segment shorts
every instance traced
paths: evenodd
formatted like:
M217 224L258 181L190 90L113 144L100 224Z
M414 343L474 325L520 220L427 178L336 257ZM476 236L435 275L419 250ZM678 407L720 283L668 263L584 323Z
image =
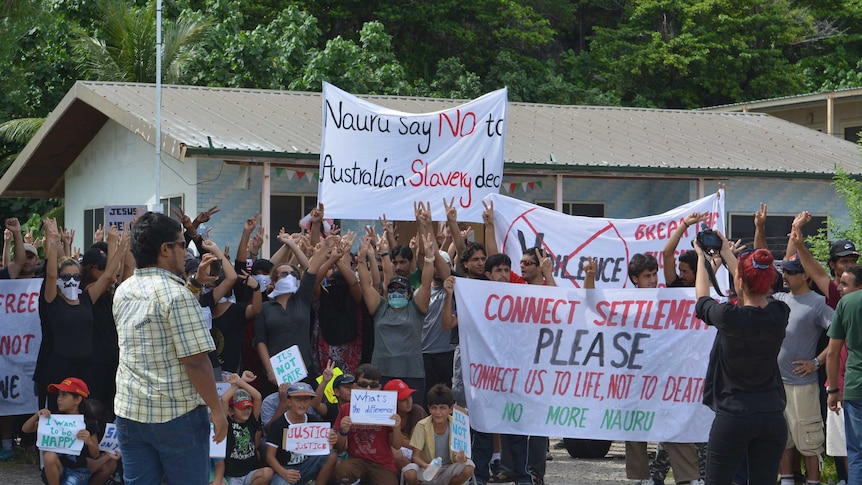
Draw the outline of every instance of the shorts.
M795 448L804 456L815 456L824 452L825 437L821 415L819 396L819 386L816 382L811 384L795 386L785 385L787 402L784 414L787 423L788 433L788 439L785 449L791 449Z
M420 483L432 485L448 485L453 478L458 475L468 466L476 468L472 460L468 459L466 462L460 463L455 463L441 467L436 477L429 481L425 481L422 476L422 471L417 464L411 463L405 466L402 470L402 477L408 470L412 470L416 471Z
M72 469L64 468L59 481L60 485L87 485L91 477L92 473L88 468L76 469ZM47 485L48 482L43 469L42 470L41 475L43 482Z
M835 457L847 457L847 452L845 431L844 412L843 407L839 407L839 412L837 413L830 411L827 412L826 427L826 449L827 455Z
M252 478L259 469L256 469L241 477L224 477L223 481L229 485L251 485L252 481Z

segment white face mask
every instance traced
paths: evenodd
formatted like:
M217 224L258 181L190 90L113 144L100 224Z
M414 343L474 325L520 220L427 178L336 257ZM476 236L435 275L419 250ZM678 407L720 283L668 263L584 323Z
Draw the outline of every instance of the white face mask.
M73 301L78 300L78 296L81 292L79 289L80 282L73 279L71 279L67 282L58 279L57 285L64 297L68 300Z
M219 303L230 302L228 303L235 304L236 302L236 298L234 294L231 294L227 297L223 297L217 302Z
M273 290L269 295L269 298L275 298L281 295L288 294L296 293L298 286L298 281L295 276L289 275L277 281Z
M255 281L257 281L260 286L261 290L265 290L270 283L271 283L271 279L269 275L261 274L259 275L254 275L252 276Z

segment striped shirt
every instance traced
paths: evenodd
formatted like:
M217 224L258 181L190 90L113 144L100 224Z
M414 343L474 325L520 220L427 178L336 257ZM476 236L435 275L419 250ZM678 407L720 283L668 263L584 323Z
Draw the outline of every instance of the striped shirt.
M144 423L164 423L189 412L204 402L195 389L180 359L214 350L214 344L197 301L180 278L161 268L149 267L136 269L134 274L117 288L114 298L113 310L119 339L120 361L116 377L117 389L115 400L115 413L122 418Z

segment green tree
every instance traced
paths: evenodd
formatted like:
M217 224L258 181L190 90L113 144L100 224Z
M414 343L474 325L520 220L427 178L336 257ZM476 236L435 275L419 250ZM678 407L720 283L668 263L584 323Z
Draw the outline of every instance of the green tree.
M810 244L812 253L819 261L825 261L829 259L830 241L845 239L859 243L862 239L862 182L841 168L837 168L833 182L837 195L846 203L850 220L846 225L832 217L827 217L825 227L818 228L818 234L807 238L806 242Z

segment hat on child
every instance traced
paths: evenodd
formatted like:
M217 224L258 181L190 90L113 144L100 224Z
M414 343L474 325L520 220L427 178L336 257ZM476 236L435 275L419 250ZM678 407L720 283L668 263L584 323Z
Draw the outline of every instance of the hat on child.
M295 396L299 397L303 396L312 397L316 396L316 394L310 385L304 382L297 382L290 385L287 390L286 393L288 397L293 397Z
M230 401L230 405L238 409L245 409L253 406L253 402L248 392L242 389L237 389Z
M384 390L391 391L397 391L397 396L398 400L402 400L406 399L413 394L416 390L409 387L403 380L397 379L389 380L384 387Z
M89 396L90 392L86 383L81 379L74 377L69 377L57 384L50 384L48 387L48 393L57 393L61 391L67 392L79 395L85 398Z
M355 381L355 377L350 374L342 374L334 378L333 384L333 388L336 388L342 386L348 385L352 385Z

